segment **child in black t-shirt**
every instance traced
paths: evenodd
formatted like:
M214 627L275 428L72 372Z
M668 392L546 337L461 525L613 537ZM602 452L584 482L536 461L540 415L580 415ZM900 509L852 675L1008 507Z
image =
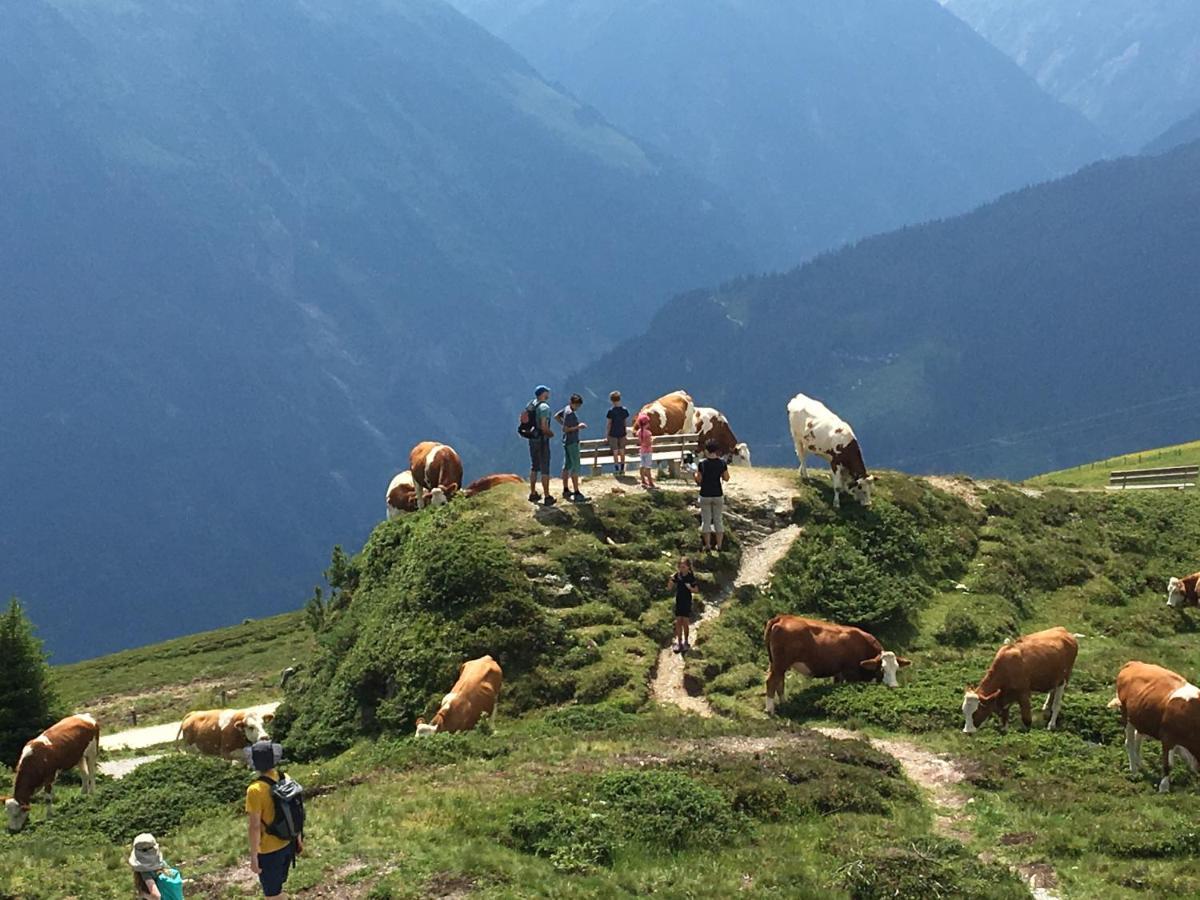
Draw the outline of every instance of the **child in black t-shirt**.
M623 474L625 470L626 459L627 425L630 413L621 403L621 395L619 391L614 391L609 395L612 406L607 413L608 427L606 435L614 463L614 474Z
M677 565L677 570L668 580L667 587L675 589L674 612L674 622L675 652L685 652L690 649L690 622L693 612L693 594L699 591L699 586L688 557L681 557Z

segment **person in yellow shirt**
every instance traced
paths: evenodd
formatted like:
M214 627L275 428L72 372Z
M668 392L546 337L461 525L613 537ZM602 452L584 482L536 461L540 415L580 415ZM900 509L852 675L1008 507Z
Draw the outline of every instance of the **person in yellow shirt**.
M303 840L300 835L292 842L269 833L268 828L274 823L276 812L270 784L259 779L263 777L277 783L281 777L276 767L275 745L264 741L255 744L251 749L251 763L257 774L255 781L248 787L245 807L248 819L248 833L251 869L258 877L266 900L275 900L284 896L283 889L295 856L303 851Z

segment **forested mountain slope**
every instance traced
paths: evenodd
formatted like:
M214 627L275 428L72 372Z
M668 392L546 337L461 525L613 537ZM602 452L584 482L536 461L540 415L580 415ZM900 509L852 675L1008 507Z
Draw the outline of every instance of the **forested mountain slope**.
M1193 114L1178 122L1152 141L1144 148L1143 152L1153 154L1164 152L1186 143L1200 140L1200 107Z
M786 0L655 0L525 0L453 0L531 59L545 76L559 82L622 127L685 161L695 172L724 187L738 205L763 267L788 268L811 254L866 235L969 209L1008 190L1068 172L1103 155L1104 145L1089 122L1044 94L1015 64L933 0L817 0L800 4Z
M646 333L585 370L575 381L600 396L619 384L628 396L653 396L684 386L702 403L723 409L758 461L780 463L794 458L786 422L785 403L798 391L821 398L854 425L869 463L915 471L955 471L1020 477L1130 450L1191 439L1200 423L1195 382L1188 377L1188 343L1200 295L1200 145L1198 141L1161 156L1135 157L1094 165L1070 177L1009 195L970 214L873 238L782 275L738 280L715 290L681 295L662 311Z
M24 596L57 658L66 659L293 606L314 579L310 562L335 540L359 540L382 513L384 489L417 440L437 438L457 443L474 478L534 384L578 364L625 334L673 291L744 270L735 215L707 188L548 84L511 49L438 0L283 3L30 0L0 8L0 306L5 376L0 394L0 466L5 518L0 528L0 591Z
M1084 114L1128 150L1135 150L1200 104L1200 5L1184 0L940 0L949 9L961 17L1023 67L1050 94Z

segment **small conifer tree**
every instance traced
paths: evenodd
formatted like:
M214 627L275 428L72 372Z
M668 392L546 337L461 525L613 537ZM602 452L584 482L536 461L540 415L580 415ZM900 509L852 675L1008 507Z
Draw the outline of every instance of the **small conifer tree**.
M3 666L3 675L0 679L0 761L14 768L25 743L54 721L57 703L51 683L51 676L41 641L35 636L33 627L17 598L13 597L4 613L0 615L0 660Z

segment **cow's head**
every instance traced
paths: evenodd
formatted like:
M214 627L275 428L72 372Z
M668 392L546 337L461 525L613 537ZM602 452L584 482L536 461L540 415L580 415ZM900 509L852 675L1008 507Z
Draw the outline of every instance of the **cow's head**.
M1168 582L1167 589L1167 606L1174 608L1182 608L1186 603L1186 587L1182 579L1175 577L1171 577Z
M22 804L13 798L5 798L5 807L7 818L7 828L10 834L15 834L22 830L27 822L31 804Z
M423 718L416 719L416 737L434 735L438 729L438 724L427 724Z
M426 506L445 506L453 496L457 493L459 486L456 482L448 485L434 487L433 489L425 493L424 498Z
M997 708L997 703L1000 693L999 689L989 694L980 694L977 689L968 688L964 693L962 708L964 719L964 726L963 733L972 735Z
M872 500L872 489L874 480L874 476L868 475L852 481L848 488L848 492L853 499L861 505L870 508Z
M873 680L879 680L881 676L884 684L889 687L898 687L897 674L899 668L910 665L911 661L902 657L898 657L893 651L883 651L879 655L861 662L859 667L870 673Z
M730 459L730 465L743 465L749 467L751 466L751 455L749 446L744 441L737 444Z
M260 741L270 740L268 727L274 718L273 713L260 714L256 712L244 714L242 723L238 727L251 745Z

